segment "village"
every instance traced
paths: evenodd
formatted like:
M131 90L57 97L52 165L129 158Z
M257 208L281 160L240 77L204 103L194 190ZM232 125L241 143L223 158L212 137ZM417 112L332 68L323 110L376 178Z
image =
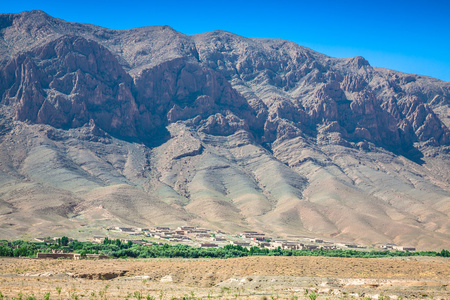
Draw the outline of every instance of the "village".
M239 246L248 249L252 247L270 250L276 249L291 250L356 250L364 251L371 250L416 251L415 247L407 246L401 246L390 243L379 243L369 246L354 243L330 241L327 241L321 238L314 238L303 236L272 237L263 233L255 231L244 231L237 234L233 234L218 230L213 230L191 226L181 226L176 228L172 228L167 226L159 226L152 228L145 228L113 226L106 228L107 234L103 236L95 235L85 242L100 243L105 243L105 241L118 241L131 245L135 244L145 246L149 246L169 244L173 245L180 244L186 245L197 248L217 248L229 245ZM87 254L82 257L79 253L67 253L62 246L62 249L55 249L50 253L37 253L36 258L65 258L78 259L83 258L100 259L111 258L105 255L95 254ZM50 244L64 244L72 241L72 238L64 237L48 237L44 238L34 238L35 242Z
M324 250L345 249L366 250L368 247L364 245L352 243L327 241L321 238L313 238L302 236L287 236L286 238L274 237L255 231L244 231L238 234L232 234L219 230L214 231L209 229L190 226L181 226L174 229L166 226L158 226L151 229L147 228L121 227L108 227L107 231L126 234L136 238L128 239L122 239L122 243L130 241L134 244L139 244L151 246L153 243L143 242L147 238L151 238L160 243L185 244L195 247L208 248L223 247L228 244L241 246L247 248L254 246L271 250L279 248L283 249L300 250L304 249L315 250L323 249ZM407 246L401 246L390 243L379 243L371 246L370 248L376 249L406 251L416 251L415 247ZM99 243L103 242L106 236L94 236L91 241Z

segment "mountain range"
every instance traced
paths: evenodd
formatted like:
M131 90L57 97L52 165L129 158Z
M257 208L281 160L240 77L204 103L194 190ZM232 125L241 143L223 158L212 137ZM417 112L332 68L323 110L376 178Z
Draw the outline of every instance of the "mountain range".
M89 235L109 226L195 225L232 232L256 230L275 236L299 235L365 243L393 243L410 245L425 249L450 248L450 83L433 78L374 67L362 57L332 58L286 40L245 38L224 30L186 36L168 26L115 30L88 24L72 23L52 17L40 10L15 14L0 14L0 238L11 238L56 234Z

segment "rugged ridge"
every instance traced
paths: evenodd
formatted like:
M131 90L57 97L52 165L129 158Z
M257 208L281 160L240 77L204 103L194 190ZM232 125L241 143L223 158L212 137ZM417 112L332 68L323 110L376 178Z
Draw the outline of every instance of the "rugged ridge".
M114 30L87 24L69 23L38 11L0 15L0 111L2 115L0 145L0 225L6 237L54 231L75 231L88 220L94 231L110 224L194 224L231 230L254 229L277 235L302 234L365 242L399 242L431 248L449 245L450 181L449 171L450 121L450 83L428 77L372 67L363 57L343 59L332 58L285 40L252 39L221 31L186 36L167 26Z

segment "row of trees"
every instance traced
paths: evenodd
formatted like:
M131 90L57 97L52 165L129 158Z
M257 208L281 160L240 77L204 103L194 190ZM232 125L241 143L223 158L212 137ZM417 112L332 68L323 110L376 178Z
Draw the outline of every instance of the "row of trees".
M64 237L51 244L43 243L37 243L24 241L2 242L0 248L0 256L18 257L23 256L34 257L39 252L49 253L57 249L64 250L67 252L74 252L82 254L103 254L118 258L152 258L163 257L172 258L176 257L189 258L227 258L249 256L320 256L372 258L377 257L408 256L435 256L450 257L450 251L444 249L440 252L430 251L415 252L393 251L368 251L346 250L337 249L335 250L308 250L270 249L252 247L248 249L238 245L227 245L221 248L197 248L182 244L172 245L166 244L162 245L154 244L150 246L135 244L131 242L123 243L119 240L106 239L100 244L88 242L82 242L75 240L69 242L68 238Z

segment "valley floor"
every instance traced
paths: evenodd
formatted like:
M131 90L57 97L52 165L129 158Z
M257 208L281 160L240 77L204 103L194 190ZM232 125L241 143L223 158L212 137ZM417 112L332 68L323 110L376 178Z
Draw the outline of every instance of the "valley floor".
M5 298L33 296L42 300L48 292L51 299L146 299L167 299L187 297L194 299L200 298L233 299L290 299L313 299L316 294L319 299L349 298L384 299L417 298L450 299L450 259L429 257L366 259L352 258L305 257L247 257L230 259L142 259L92 260L31 259L27 258L0 258L0 291Z

